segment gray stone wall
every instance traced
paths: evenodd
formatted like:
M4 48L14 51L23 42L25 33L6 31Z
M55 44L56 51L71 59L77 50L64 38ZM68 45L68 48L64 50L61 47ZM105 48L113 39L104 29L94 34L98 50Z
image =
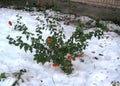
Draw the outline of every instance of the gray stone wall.
M120 9L118 8L113 8L100 6L88 4L83 3L79 2L73 2L69 4L66 0L54 0L55 5L60 9L61 9L62 12L68 13L72 13L78 15L84 15L92 17L96 19L107 19L112 20L116 19L120 21ZM70 6L71 8L72 9L69 8Z
M41 0L0 0L0 5L4 7L10 6L14 5L15 6L19 6L17 7L21 6L20 7L26 6L27 2L29 5L33 5L33 3L36 3Z
M76 2L80 2L94 5L98 5L106 7L119 8L120 8L120 0L72 0L70 1Z
M120 10L119 8L115 8L100 6L89 4L78 2L73 2L69 3L68 0L0 0L0 4L3 5L7 6L12 5L20 6L24 7L26 4L27 1L29 3L27 4L34 5L32 4L37 4L41 1L43 1L49 4L49 5L53 5L53 4L55 5L55 9L59 9L61 11L65 13L70 13L75 14L80 16L84 16L84 15L92 17L96 19L110 19L108 20L112 19L110 20L116 19L120 21Z

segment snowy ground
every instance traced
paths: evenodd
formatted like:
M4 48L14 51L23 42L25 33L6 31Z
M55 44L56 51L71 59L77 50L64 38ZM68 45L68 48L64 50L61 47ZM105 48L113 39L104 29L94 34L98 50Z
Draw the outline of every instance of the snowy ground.
M89 45L87 49L85 50L84 51L84 55L85 61L86 62L82 63L78 60L77 60L73 62L74 66L75 69L71 75L67 75L62 72L59 68L56 68L52 67L51 63L46 63L45 65L39 64L36 63L33 59L33 54L29 53L25 53L24 50L21 50L17 47L13 45L9 45L7 40L6 38L8 34L17 35L19 31L12 30L13 26L8 26L8 21L12 21L14 26L16 22L16 16L17 14L22 15L24 20L23 20L31 29L31 30L35 28L35 18L39 15L43 15L41 12L33 13L22 11L11 10L11 9L0 8L0 73L4 73L3 72L11 74L22 69L26 69L27 71L22 77L25 81L24 83L20 82L20 86L111 86L111 82L115 80L120 82L120 36L113 32L105 32L105 36L103 39L99 40L98 39L93 37L92 40L89 41ZM15 81L15 77L11 75L4 80L0 81L0 86L11 86L14 81ZM69 26L63 25L65 29L66 36L69 37L75 29L74 25ZM114 26L111 28L119 28L120 30L120 27L113 25L110 24L109 27ZM107 39L106 36L110 36ZM38 14L36 15L32 16L34 15L32 14ZM94 59L97 58L99 59Z

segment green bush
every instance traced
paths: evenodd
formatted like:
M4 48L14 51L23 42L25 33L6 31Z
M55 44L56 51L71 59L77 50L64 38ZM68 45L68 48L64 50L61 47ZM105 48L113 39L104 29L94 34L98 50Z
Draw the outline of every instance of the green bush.
M72 35L67 41L63 41L66 39L65 34L63 31L63 26L62 28L60 24L54 17L48 16L50 15L45 14L45 20L43 20L38 17L37 18L40 24L36 26L35 33L33 32L29 32L27 26L21 22L22 17L17 15L18 19L17 18L17 23L14 27L14 30L20 31L30 43L24 42L22 38L24 37L22 36L16 36L16 38L12 38L9 34L7 37L8 41L9 39L9 44L12 44L16 46L20 47L21 50L23 48L26 52L29 51L32 53L34 51L35 51L34 58L37 62L38 63L43 63L43 64L47 62L53 62L53 67L60 67L65 73L70 74L71 74L73 70L73 66L72 61L75 60L88 45L87 40L91 39L92 36L98 37L100 39L102 36L103 38L103 31L105 30L97 29L95 30L97 31L86 33L88 34L84 34L83 29L84 26L80 23L79 22L79 26L77 26L76 30ZM48 36L45 40L43 37L43 30L48 31L50 32L50 36ZM98 27L103 27L100 25L98 25ZM105 29L105 27L102 28ZM82 60L81 60L82 62L84 61Z

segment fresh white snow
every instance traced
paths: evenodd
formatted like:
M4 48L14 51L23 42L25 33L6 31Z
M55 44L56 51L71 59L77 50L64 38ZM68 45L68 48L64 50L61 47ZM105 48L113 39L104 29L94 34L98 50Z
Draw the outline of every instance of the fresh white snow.
M35 29L36 24L36 20L35 19L38 15L42 17L44 13L40 12L28 12L20 10L15 10L3 8L0 8L0 73L9 73L9 77L8 77L4 80L0 81L0 86L11 86L15 80L15 77L12 76L12 72L13 73L20 70L21 69L25 69L28 71L21 77L23 78L25 82L20 82L20 86L111 86L111 82L115 80L120 82L120 35L118 35L114 32L105 32L104 38L99 40L98 39L94 37L90 40L89 41L89 45L85 51L84 49L84 56L85 62L80 62L79 58L75 61L73 61L74 66L74 70L72 74L68 75L67 75L60 70L60 68L56 68L52 67L52 63L47 63L44 65L40 64L42 63L37 64L33 59L33 53L28 52L26 53L23 49L21 50L17 47L13 45L9 45L7 40L6 38L10 33L12 36L16 36L20 32L13 30L13 27L16 23L16 15L18 14L22 16L23 17L22 21L29 27L31 31ZM68 26L61 23L64 28L66 36L69 37L75 30L75 26L70 25ZM115 29L120 29L120 27L115 25L116 24L111 24L107 26L111 29L111 27ZM13 25L11 26L8 25L8 21L12 21ZM107 40L106 36L110 36ZM46 32L45 36L49 34ZM97 60L94 58L98 58Z

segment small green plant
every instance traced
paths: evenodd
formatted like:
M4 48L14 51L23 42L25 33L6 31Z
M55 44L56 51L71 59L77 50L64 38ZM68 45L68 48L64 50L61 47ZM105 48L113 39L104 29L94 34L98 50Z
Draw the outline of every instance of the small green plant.
M24 81L25 80L20 77L23 75L26 71L27 73L26 69L23 69L19 70L19 72L16 72L12 74L16 77L16 78L15 82L11 85L14 86L19 85L20 86L19 83L20 79L23 83Z
M35 32L29 32L27 26L21 22L22 17L20 16L16 16L18 17L17 22L18 23L14 26L14 30L20 31L23 36L16 36L16 38L14 38L9 35L7 37L8 41L9 39L9 44L12 44L16 46L20 47L21 50L23 48L26 52L29 51L32 53L34 51L35 51L34 58L37 62L38 63L43 63L43 64L47 62L53 62L53 67L60 67L65 73L70 74L71 74L73 70L73 66L72 61L76 59L76 58L80 56L81 52L88 46L88 44L87 40L91 39L92 36L98 37L100 39L102 36L103 38L103 31L105 30L97 29L95 30L97 31L86 33L88 34L84 34L83 29L84 26L80 23L79 26L77 26L76 30L68 40L66 40L66 38L65 34L63 30L63 26L62 28L60 24L54 17L48 16L50 15L45 14L45 20L43 20L38 17L36 18L39 22L39 23L36 27ZM43 38L44 33L42 32L44 31L48 31L50 34L47 38ZM29 43L23 40L23 37L27 39L29 42ZM83 60L80 61L84 62Z
M15 72L11 74L9 73L5 73L5 72L0 74L0 81L3 80L4 80L8 77L12 77L14 76L16 80L14 82L11 86L17 86L15 85L20 86L19 81L25 82L23 81L25 80L21 77L26 71L27 73L26 69L21 69L17 72ZM11 76L11 75L12 75L13 76Z
M6 77L6 73L1 73L0 76L0 81L5 79Z

